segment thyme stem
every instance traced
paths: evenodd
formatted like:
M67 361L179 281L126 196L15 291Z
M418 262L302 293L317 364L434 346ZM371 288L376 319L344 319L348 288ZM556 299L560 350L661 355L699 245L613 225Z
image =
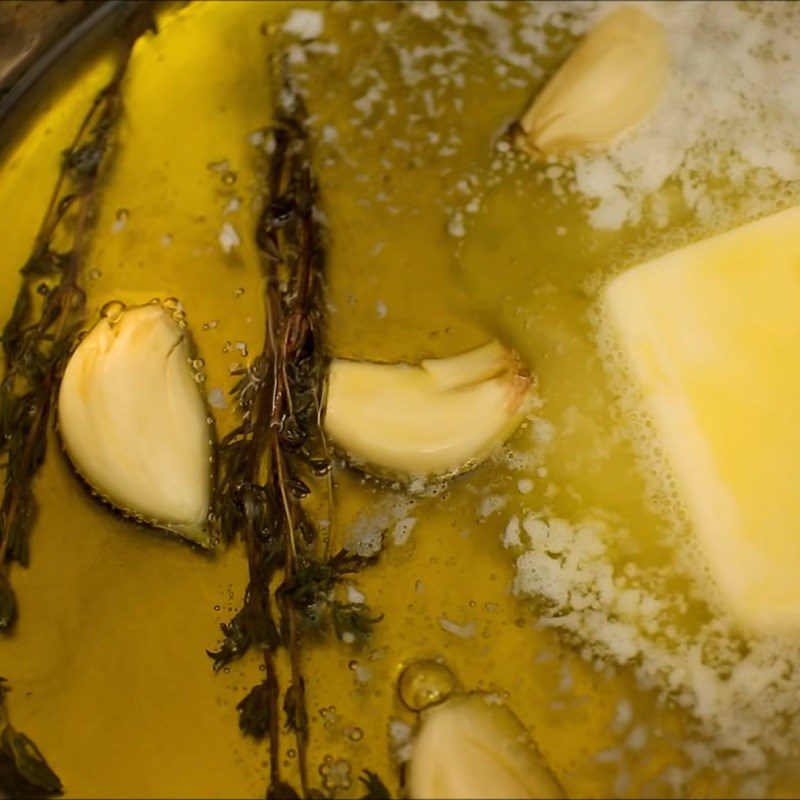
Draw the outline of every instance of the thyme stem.
M220 442L220 484L218 488L217 514L223 539L244 538L249 572L242 608L222 629L225 638L219 649L211 653L216 670L245 653L252 645L264 651L266 677L237 706L241 731L258 739L269 736L270 760L269 798L295 798L299 794L281 779L279 764L280 727L277 706L280 698L286 727L295 736L300 795L310 797L308 762L309 719L303 670L303 633L306 628L331 622L336 635L349 641L366 638L376 618L363 603L343 603L334 598L337 585L358 567L358 559L345 553L330 554L330 539L320 548L321 527L311 518L303 500L314 480L325 474L330 518L334 502L329 449L323 431L328 359L324 346L324 231L312 163L304 102L289 77L286 60L276 59L272 65L274 113L266 190L267 203L257 225L256 238L263 264L265 319L262 349L234 387L243 421ZM290 675L287 687L278 686L274 660L279 647L287 654Z

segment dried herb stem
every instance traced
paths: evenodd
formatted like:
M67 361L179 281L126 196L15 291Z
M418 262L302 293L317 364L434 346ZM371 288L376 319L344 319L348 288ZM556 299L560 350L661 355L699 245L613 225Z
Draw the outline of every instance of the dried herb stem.
M274 111L266 191L267 201L255 234L262 257L264 276L265 325L263 347L234 387L243 421L220 444L220 482L216 507L223 539L244 538L250 572L241 610L222 629L225 639L212 656L216 670L242 656L251 646L263 649L266 677L237 705L241 731L258 739L270 737L270 798L298 797L298 792L282 779L278 760L282 726L295 736L300 795L309 796L308 754L309 720L303 671L303 638L307 628L324 629L330 621L336 635L349 641L366 638L377 619L363 603L345 603L336 599L336 587L364 562L345 552L330 554L330 537L310 514L303 500L324 476L331 520L333 512L333 488L329 450L323 428L328 361L323 339L325 318L324 305L325 233L312 164L305 106L289 75L285 59L276 59L272 65ZM288 657L289 685L281 690L276 677L274 661L279 650ZM280 724L278 705L282 706L284 725Z

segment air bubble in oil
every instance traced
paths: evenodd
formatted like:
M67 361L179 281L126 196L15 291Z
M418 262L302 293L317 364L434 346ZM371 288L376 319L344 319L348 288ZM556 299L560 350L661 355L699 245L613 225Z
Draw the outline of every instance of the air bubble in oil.
M344 732L348 739L353 742L359 742L363 740L364 736L364 732L361 728L357 727L352 727L350 728L346 728Z
M334 725L338 717L335 706L331 706L320 709L319 713L324 722L324 729L330 729Z
M443 702L452 694L456 686L455 676L447 666L431 659L421 659L407 665L400 675L398 682L398 692L401 700L406 707L413 711L420 711Z
M343 759L334 761L332 756L326 755L318 770L323 782L323 787L330 792L349 789L351 785L351 766L350 762Z
M126 305L120 301L109 301L102 306L100 310L101 317L109 320L109 322L114 323L118 322L121 318L126 309Z
M167 297L161 302L165 309L166 309L174 314L183 314L183 305L177 298L173 297Z

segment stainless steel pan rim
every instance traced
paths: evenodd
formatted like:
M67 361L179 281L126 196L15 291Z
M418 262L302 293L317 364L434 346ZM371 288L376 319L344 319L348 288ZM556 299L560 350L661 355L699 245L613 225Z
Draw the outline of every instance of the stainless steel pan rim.
M139 4L139 0L106 0L77 21L70 29L54 42L45 42L31 53L24 68L11 84L3 87L4 93L0 101L0 122L4 121L16 107L24 96L36 85L45 74L79 43L84 43L90 39L97 39L111 31L115 25L120 23Z

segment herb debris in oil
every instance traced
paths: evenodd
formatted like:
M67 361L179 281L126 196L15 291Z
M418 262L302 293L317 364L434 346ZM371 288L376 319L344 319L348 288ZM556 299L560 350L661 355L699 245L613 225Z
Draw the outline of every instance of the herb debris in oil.
M325 231L312 164L305 105L289 74L286 59L275 57L271 64L273 110L266 203L257 225L256 240L262 258L266 318L263 349L240 375L234 390L242 422L219 443L220 480L216 506L221 535L227 541L243 539L250 571L241 609L221 628L225 638L217 650L209 653L217 671L255 647L262 651L265 677L236 705L243 734L269 742L269 798L309 797L319 793L309 787L307 756L309 722L301 652L303 636L311 629L331 629L345 641L365 640L379 618L364 604L337 600L336 587L365 561L345 551L331 552L331 532L313 519L304 501L315 485L325 482L329 526L333 515L331 460L322 424L327 383L328 358L324 345L324 309ZM296 742L299 793L281 774L280 741L282 727L292 734ZM282 653L288 660L291 682L283 689L279 684L275 660ZM364 781L369 791L386 791L379 778L370 772Z

